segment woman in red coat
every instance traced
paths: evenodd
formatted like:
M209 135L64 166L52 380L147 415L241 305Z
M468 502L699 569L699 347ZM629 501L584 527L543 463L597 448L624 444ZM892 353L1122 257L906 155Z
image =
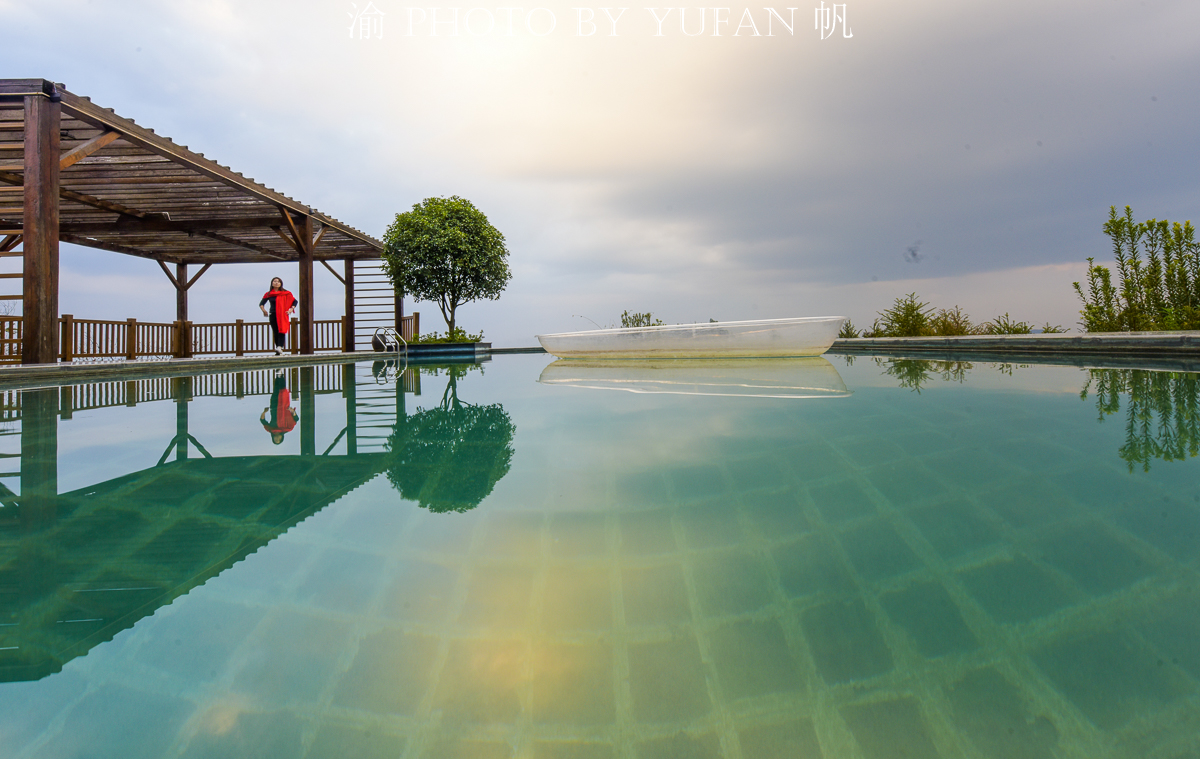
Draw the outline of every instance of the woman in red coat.
M270 290L265 294L260 302L260 308L265 316L269 317L274 338L275 354L282 355L290 325L292 311L296 308L298 302L292 293L284 289L281 278L276 277L271 280ZM266 307L266 303L270 303L270 311Z
M265 408L260 417L260 421L266 430L271 434L272 442L277 445L281 444L284 439L284 435L294 429L299 415L291 404L291 397L290 392L286 385L286 377L282 368L276 371L270 407ZM270 413L270 420L266 417Z

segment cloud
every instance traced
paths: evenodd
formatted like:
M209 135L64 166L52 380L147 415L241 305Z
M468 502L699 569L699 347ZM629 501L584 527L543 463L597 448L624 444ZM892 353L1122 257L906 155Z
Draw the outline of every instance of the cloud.
M49 0L5 8L15 34L4 54L23 64L16 75L45 76L369 233L380 235L393 215L427 196L457 194L471 198L507 236L516 278L502 300L466 307L499 343L526 344L533 333L559 327L585 305L603 322L626 308L664 311L673 320L809 313L847 303L867 318L903 292L943 287L1015 314L1035 271L1066 289L1046 290L1020 319L1063 322L1078 308L1060 269L1109 250L1100 228L1110 204L1132 204L1138 217L1192 218L1200 197L1191 147L1200 101L1191 80L1200 56L1188 31L1200 23L1200 5L1182 0L1143 5L1076 1L967 4L935 0L917 6L870 0L847 3L852 39L814 37L809 8L800 8L794 36L683 37L672 15L655 38L655 20L641 7L630 7L617 36L576 37L573 6L553 2L559 23L552 35L404 36L405 6L385 0L374 3L386 13L384 39L353 39L347 29L349 2L128 4L115 9ZM193 302L241 304L232 294L243 275L234 270ZM79 263L81 273L142 265L105 254ZM340 313L340 292L327 282L318 294L318 314ZM102 294L131 283L99 278L89 282ZM919 260L905 259L915 240L921 240ZM59 45L33 44L53 34Z

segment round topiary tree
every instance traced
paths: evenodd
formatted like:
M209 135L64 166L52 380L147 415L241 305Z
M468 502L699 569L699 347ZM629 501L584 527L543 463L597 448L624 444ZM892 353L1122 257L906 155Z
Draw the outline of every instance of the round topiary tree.
M455 317L457 306L479 299L497 299L511 278L504 237L470 201L456 196L446 198L430 197L414 205L411 211L397 214L384 237L383 266L399 294L409 294L416 299L436 302L445 320L452 340L458 334Z
M415 501L422 507L436 513L470 511L491 493L496 483L508 473L514 451L512 445L516 427L501 404L475 405L460 401L457 396L457 381L467 370L463 365L449 366L449 381L440 405L399 418L386 444L392 461L387 472L387 479L403 498Z

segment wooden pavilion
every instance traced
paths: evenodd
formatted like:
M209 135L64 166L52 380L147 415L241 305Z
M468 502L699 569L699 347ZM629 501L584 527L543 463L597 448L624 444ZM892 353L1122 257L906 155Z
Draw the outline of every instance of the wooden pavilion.
M156 260L177 290L177 321L187 322L187 291L210 266L220 263L297 262L300 353L314 352L313 272L318 260L346 286L344 350L353 350L355 299L354 260L378 260L383 246L378 240L159 135L46 79L0 79L0 255L11 255L23 245L24 272L1 277L23 277L23 295L7 297L23 301L22 363L54 363L59 357L58 301L59 241ZM339 275L328 262L345 261L344 273ZM188 265L202 267L189 278Z

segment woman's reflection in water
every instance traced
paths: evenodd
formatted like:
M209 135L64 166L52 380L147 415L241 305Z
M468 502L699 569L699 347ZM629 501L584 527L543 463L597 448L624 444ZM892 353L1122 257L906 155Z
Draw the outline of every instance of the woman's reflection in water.
M287 386L285 369L277 369L275 375L270 407L264 408L259 420L271 435L272 442L277 446L283 442L285 434L294 428L299 417L295 408L291 406L291 394ZM269 412L271 419L266 418Z

